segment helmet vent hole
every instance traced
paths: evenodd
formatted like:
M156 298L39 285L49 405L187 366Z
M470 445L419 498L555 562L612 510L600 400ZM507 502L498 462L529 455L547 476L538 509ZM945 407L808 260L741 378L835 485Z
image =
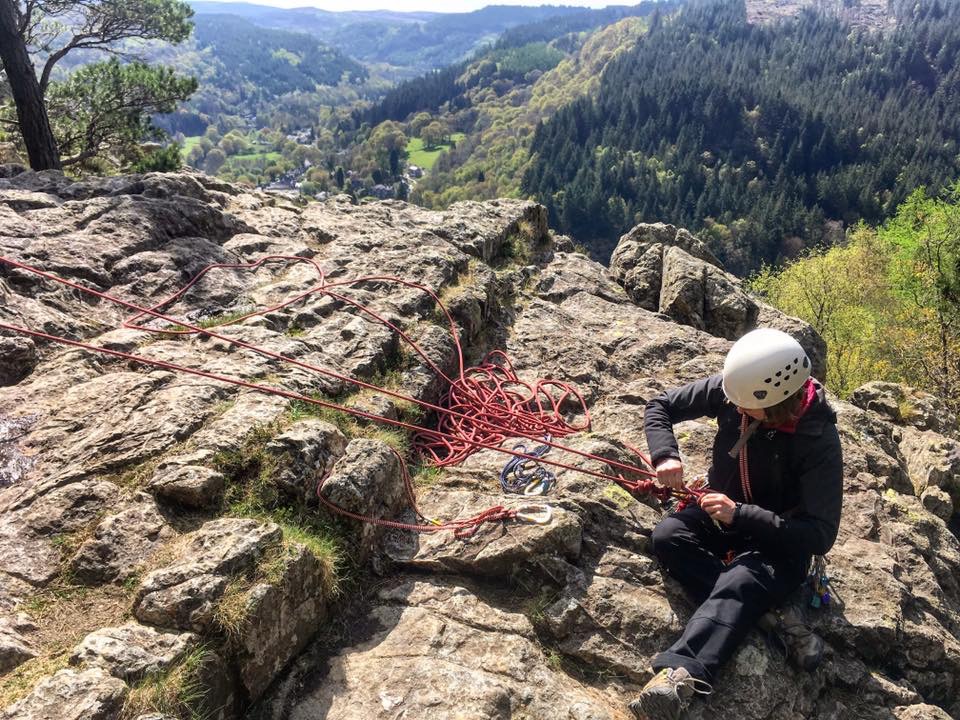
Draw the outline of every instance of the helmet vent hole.
M793 361L794 364L797 364L799 361L798 357L797 359L796 357Z
M767 378L763 381L768 384L772 382L772 378L768 378L770 377Z
M778 371L775 373L776 377L781 377L782 373L782 371Z
M792 374L795 375L798 373L798 369L794 369Z
M807 368L809 364L808 358L806 357L803 358L803 362L802 364L804 368Z
M781 382L779 381L774 384L774 387L779 387L781 384Z
M789 395L789 391L784 391L784 396Z

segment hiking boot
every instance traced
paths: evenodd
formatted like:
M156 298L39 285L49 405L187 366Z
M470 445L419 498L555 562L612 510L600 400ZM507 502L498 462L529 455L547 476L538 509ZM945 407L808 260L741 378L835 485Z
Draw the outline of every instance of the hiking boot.
M822 659L824 647L823 640L804 623L800 610L791 606L784 608L770 611L761 617L757 625L767 633L769 639L783 651L790 662L800 669L811 672L818 667Z
M691 676L687 670L681 667L676 669L666 668L659 671L642 689L638 698L630 703L629 707L638 720L678 720L681 712L694 694L709 694L713 691L709 683Z

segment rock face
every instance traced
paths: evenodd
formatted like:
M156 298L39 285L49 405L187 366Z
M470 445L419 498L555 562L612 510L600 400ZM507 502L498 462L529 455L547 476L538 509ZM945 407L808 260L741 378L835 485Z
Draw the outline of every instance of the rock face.
M621 238L611 258L610 271L634 302L643 308L665 314L676 321L727 339L736 339L757 326L773 327L792 334L806 350L812 361L814 377L826 377L826 347L824 342L808 324L784 314L756 300L743 291L739 280L723 270L722 266L706 245L687 231L660 223L638 225Z
M199 676L206 704L197 714L214 718L556 718L623 720L655 653L671 642L695 609L652 559L648 537L665 509L579 470L562 469L547 497L503 496L496 482L506 457L485 449L454 468L414 473L421 518L408 507L394 446L408 439L317 406L332 399L376 417L429 423L431 417L381 391L357 391L347 376L435 403L447 387L436 371L458 373L456 344L425 293L379 279L338 286L337 295L309 294L266 315L211 329L217 336L162 335L121 326L130 312L0 264L0 319L143 357L134 363L10 335L0 339L0 689L7 698L21 669L49 667L52 675L16 691L0 718L118 718L169 720L171 711L127 700L144 677L175 678L204 650ZM560 438L546 457L588 472L609 473L606 460L634 463L646 401L664 390L718 371L732 339L758 323L783 328L801 340L822 375L823 343L809 327L751 299L693 235L666 225L639 225L622 239L609 272L548 233L544 208L517 200L459 204L440 214L393 201L354 205L343 197L300 207L197 175L148 175L77 181L6 165L0 172L0 254L143 305L155 305L210 263L250 263L270 254L314 260L330 281L397 275L440 292L452 312L468 359L502 348L524 382L547 377L575 384L591 410L591 429ZM832 609L807 614L828 645L824 664L813 674L797 673L754 632L717 679L718 693L692 704L688 717L759 719L960 717L960 544L947 523L958 495L955 423L935 400L896 386L873 386L836 405L845 456L844 520L828 566L837 596ZM281 303L319 284L311 264L280 261L212 273L164 311L177 321L210 324ZM377 528L327 516L314 495L322 476L325 496L355 513L410 522L462 519L497 505L528 511L516 519L486 523L468 536ZM704 419L676 427L689 476L706 472L715 428ZM362 565L334 599L333 555L323 553L322 528L340 528L340 566ZM284 391L283 397L145 363L171 363ZM364 303L420 344L422 355L351 303ZM90 614L52 630L53 619L84 603ZM582 422L575 404L563 405L571 423ZM505 448L537 441L507 437Z

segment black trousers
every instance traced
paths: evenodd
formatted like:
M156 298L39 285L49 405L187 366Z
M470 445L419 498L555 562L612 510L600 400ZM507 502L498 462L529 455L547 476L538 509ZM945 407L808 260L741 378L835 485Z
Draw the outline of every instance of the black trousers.
M719 669L732 655L750 630L767 610L781 603L805 580L810 558L781 550L767 551L735 533L723 533L700 506L692 505L661 520L652 533L652 547L663 568L681 584L699 606L687 624L681 637L667 650L654 657L652 664L654 670L683 667L693 676L712 683ZM723 563L730 550L734 553L732 563Z

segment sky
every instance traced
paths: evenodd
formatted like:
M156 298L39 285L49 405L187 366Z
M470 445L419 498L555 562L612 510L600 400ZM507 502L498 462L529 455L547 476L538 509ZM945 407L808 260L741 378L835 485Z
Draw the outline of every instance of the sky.
M309 6L331 11L362 10L387 10L404 12L421 11L444 12L469 12L492 4L503 5L523 5L532 6L544 4L578 6L598 8L613 4L630 5L634 0L554 0L550 2L540 2L536 0L444 0L440 2L436 0L247 0L252 3L287 8Z

